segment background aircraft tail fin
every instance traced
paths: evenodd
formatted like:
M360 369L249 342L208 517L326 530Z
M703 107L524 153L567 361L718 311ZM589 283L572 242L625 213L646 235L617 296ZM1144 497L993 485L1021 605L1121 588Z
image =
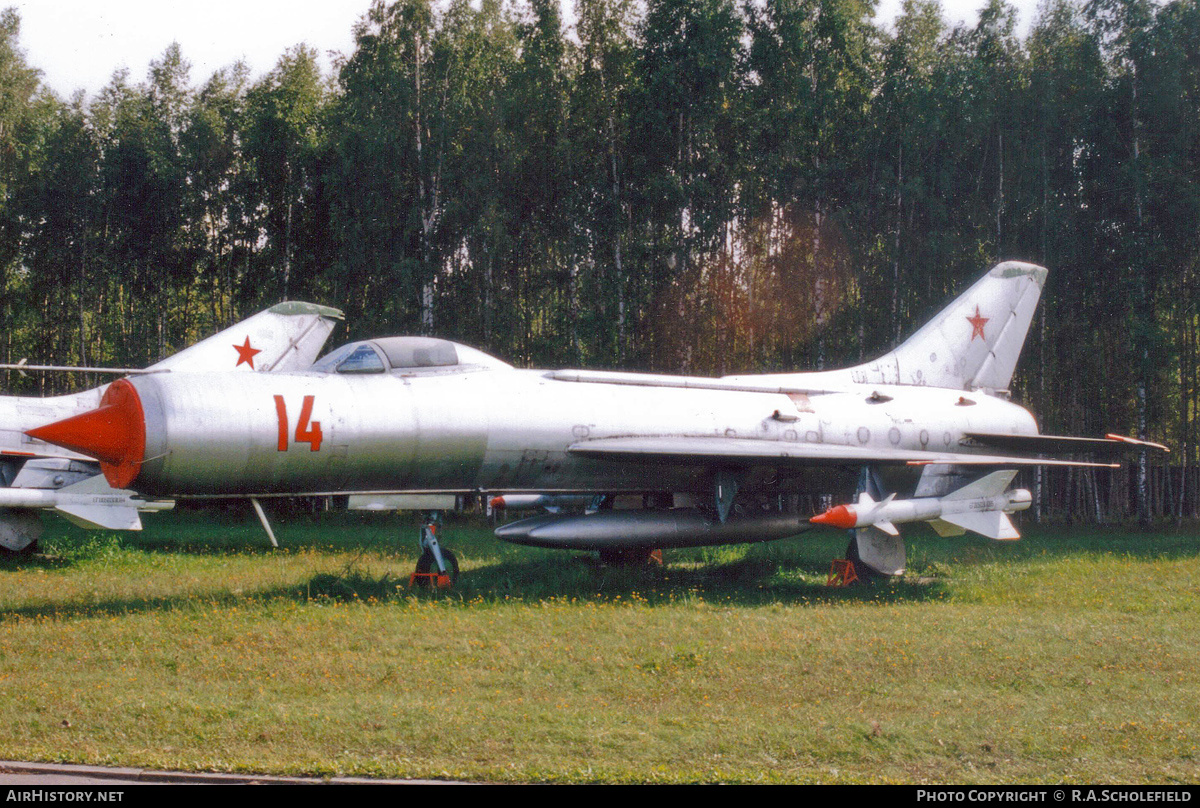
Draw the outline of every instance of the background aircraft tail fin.
M1011 261L997 265L897 348L877 360L851 369L852 378L860 383L922 385L969 390L1005 390L1009 385L1047 275L1046 268L1027 263Z
M337 321L343 318L341 310L314 304L295 301L278 304L151 366L148 370L172 370L201 371L221 370L252 371L286 371L303 370L314 362Z

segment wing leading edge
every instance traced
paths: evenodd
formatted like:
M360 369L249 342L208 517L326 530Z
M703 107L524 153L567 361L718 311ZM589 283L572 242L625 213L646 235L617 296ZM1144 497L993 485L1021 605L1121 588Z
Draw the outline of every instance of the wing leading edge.
M1065 466L1115 468L1121 464L1000 455L958 453L814 443L790 443L752 439L696 436L639 436L633 437L598 438L575 443L568 447L568 452L577 456L618 461L657 462L670 464L708 462L748 465L802 466L809 465L915 465L942 464L1007 467L1042 466Z

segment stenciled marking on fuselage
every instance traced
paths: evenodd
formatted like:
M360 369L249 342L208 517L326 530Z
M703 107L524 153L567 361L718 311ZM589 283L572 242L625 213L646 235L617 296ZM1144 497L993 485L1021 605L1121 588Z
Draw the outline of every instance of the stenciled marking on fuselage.
M309 443L311 452L319 451L323 438L323 434L320 422L310 421L315 399L315 395L304 395L302 402L301 409L294 435L294 443ZM282 395L275 395L274 399L278 422L278 439L277 448L281 453L289 450L289 425L286 404Z

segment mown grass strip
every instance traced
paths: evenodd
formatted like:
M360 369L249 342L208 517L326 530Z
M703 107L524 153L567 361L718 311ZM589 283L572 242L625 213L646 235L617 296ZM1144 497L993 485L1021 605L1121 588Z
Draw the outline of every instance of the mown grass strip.
M668 553L665 570L604 569L579 554L544 552L498 544L482 524L451 524L445 537L461 559L465 577L453 594L411 593L404 586L415 555L415 527L401 519L348 515L286 520L279 528L283 551L269 551L256 526L179 514L156 518L143 536L91 535L48 521L50 558L0 565L0 757L199 770L527 781L730 782L1196 782L1200 777L1200 675L1194 667L1200 645L1200 540L1190 533L1031 529L1020 544L941 539L911 530L909 579L840 591L823 587L829 561L844 548L844 538L832 533L768 545Z

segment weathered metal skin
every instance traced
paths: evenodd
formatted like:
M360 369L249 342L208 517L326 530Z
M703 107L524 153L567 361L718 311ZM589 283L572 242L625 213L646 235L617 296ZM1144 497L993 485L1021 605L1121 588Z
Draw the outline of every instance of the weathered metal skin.
M397 376L339 376L335 374L273 374L273 379L232 379L223 374L194 374L187 377L146 377L134 380L146 413L146 461L133 485L142 490L176 490L180 495L240 492L271 493L358 490L463 490L463 480L473 478L486 448L486 419L483 399L465 395L461 378L442 376L433 379L436 398L415 399L413 387ZM307 396L312 396L307 428L320 430L320 439L296 440Z
M207 374L147 376L131 379L146 416L146 446L141 471L130 487L151 494L189 495L318 493L344 491L548 491L631 492L705 490L713 463L621 463L575 456L567 448L594 439L635 435L749 438L781 445L815 443L843 446L971 452L958 445L966 432L1037 433L1033 416L1017 405L982 394L964 406L957 391L933 388L889 388L889 401L874 401L867 387L809 397L767 392L681 389L560 381L542 372L500 368L455 372L353 375L331 373ZM319 445L296 434L320 425ZM941 412L936 433L930 434L928 413ZM300 422L307 397L312 397L306 425ZM282 401L286 440L281 440L281 411L277 402Z

